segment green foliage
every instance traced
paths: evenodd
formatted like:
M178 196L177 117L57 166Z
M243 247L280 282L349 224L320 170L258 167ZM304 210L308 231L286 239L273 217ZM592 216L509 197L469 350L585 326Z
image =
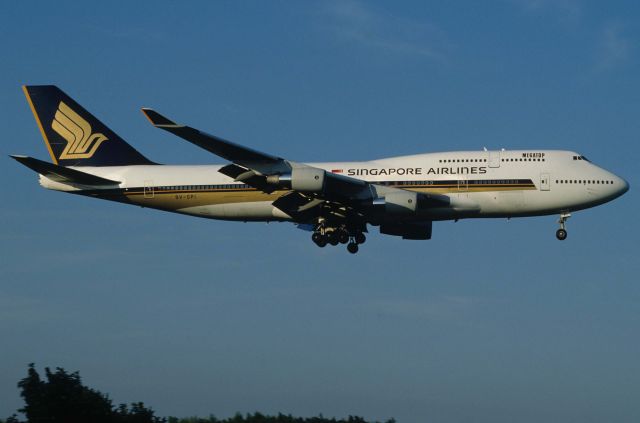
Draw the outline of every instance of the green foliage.
M46 381L41 379L32 362L29 366L27 376L18 383L20 394L26 405L18 411L26 416L28 423L55 423L59 422L72 423L162 423L167 420L155 417L153 411L145 407L143 403L133 403L130 408L123 404L115 409L110 398L96 390L83 386L78 372L68 373L63 368L57 368L53 373L49 368L45 368ZM20 423L15 415L8 419L6 423Z
M30 363L27 376L18 383L25 406L18 411L25 414L28 422L50 422L59 421L70 422L91 421L97 423L111 423L112 409L111 400L99 392L82 385L80 377L77 372L69 374L62 368L56 368L56 372L51 372L49 368L45 369L47 381L42 381L33 364Z
M45 368L45 380L41 379L32 362L28 368L27 376L17 384L26 405L18 411L26 416L28 423L198 423L369 423L361 417L349 415L347 419L326 418L321 415L317 417L304 418L281 414L270 416L257 412L244 415L237 413L232 417L220 420L211 414L208 418L194 417L181 418L173 417L166 419L155 416L153 410L147 407L141 402L131 403L129 407L124 403L115 408L107 395L83 385L78 372L68 373L63 368L56 368L55 372L51 372L49 368ZM22 423L15 414L0 423ZM384 423L396 423L394 419L389 419Z
M125 404L121 404L115 412L113 421L117 423L165 423L167 419L155 417L152 409L146 408L142 402L138 402L136 403L132 403L130 409Z
M193 417L182 418L172 417L168 417L168 423L369 423L360 416L350 416L346 419L326 418L322 416L306 418L296 417L289 415L280 414L273 416L268 416L257 412L253 414L243 415L239 413L230 418L221 420L212 415L207 418ZM389 419L384 423L396 423L395 419Z

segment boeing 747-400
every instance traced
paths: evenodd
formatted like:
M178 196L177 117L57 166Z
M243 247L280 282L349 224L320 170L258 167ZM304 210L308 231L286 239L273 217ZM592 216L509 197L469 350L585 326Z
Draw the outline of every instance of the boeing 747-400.
M303 163L255 150L175 122L150 109L141 109L153 126L169 132L229 162L221 165L170 165L154 163L140 153L56 86L24 86L24 91L50 154L53 163L14 154L14 159L38 173L41 185L49 189L205 218L255 222L288 221L310 230L312 240L319 246L346 244L349 252L357 253L359 244L364 243L368 226L378 226L380 233L415 240L431 239L433 221L478 218L505 218L550 215L560 215L556 236L560 241L568 237L565 224L571 213L606 203L624 194L630 186L624 179L594 164L580 153L559 150L475 151L438 152L357 162Z

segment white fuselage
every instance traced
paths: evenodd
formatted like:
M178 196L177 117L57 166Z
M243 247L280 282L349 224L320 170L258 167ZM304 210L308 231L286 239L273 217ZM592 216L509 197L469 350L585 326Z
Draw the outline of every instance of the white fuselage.
M430 153L361 162L309 163L314 167L375 183L414 191L447 195L452 201L452 207L437 217L429 216L428 220L454 219L472 217L514 217L566 213L595 206L610 201L628 190L627 182L614 174L593 164L575 152L550 150L515 150L511 151L471 151ZM289 220L289 216L272 206L272 202L287 191L277 191L267 194L237 182L218 172L222 165L145 165L141 166L85 167L76 169L122 183L107 189L94 191L93 196L207 218L252 221ZM41 176L41 184L48 188L71 192L83 193L83 187L62 184Z

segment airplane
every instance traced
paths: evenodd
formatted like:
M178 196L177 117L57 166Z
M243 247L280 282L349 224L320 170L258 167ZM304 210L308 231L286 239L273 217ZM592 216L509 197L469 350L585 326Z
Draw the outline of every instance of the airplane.
M412 240L431 239L433 221L479 218L508 218L550 215L559 215L557 240L567 239L566 222L571 213L606 203L624 194L630 185L622 178L596 165L579 153L559 150L493 150L426 153L368 161L313 163L302 163L252 149L173 121L148 107L141 110L154 127L162 129L228 161L222 165L164 165L149 160L55 85L22 86L53 163L22 155L11 155L15 160L38 173L40 185L49 189L204 218L250 222L289 221L311 232L312 241L319 246L346 244L349 253L355 253L365 241L369 226L377 226L380 233Z

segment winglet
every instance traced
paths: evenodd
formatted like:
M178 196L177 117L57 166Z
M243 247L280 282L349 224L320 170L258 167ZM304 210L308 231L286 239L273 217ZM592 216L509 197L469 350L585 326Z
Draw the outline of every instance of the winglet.
M142 113L146 116L153 126L162 128L163 127L177 127L181 126L172 121L154 110L149 108L141 108Z

